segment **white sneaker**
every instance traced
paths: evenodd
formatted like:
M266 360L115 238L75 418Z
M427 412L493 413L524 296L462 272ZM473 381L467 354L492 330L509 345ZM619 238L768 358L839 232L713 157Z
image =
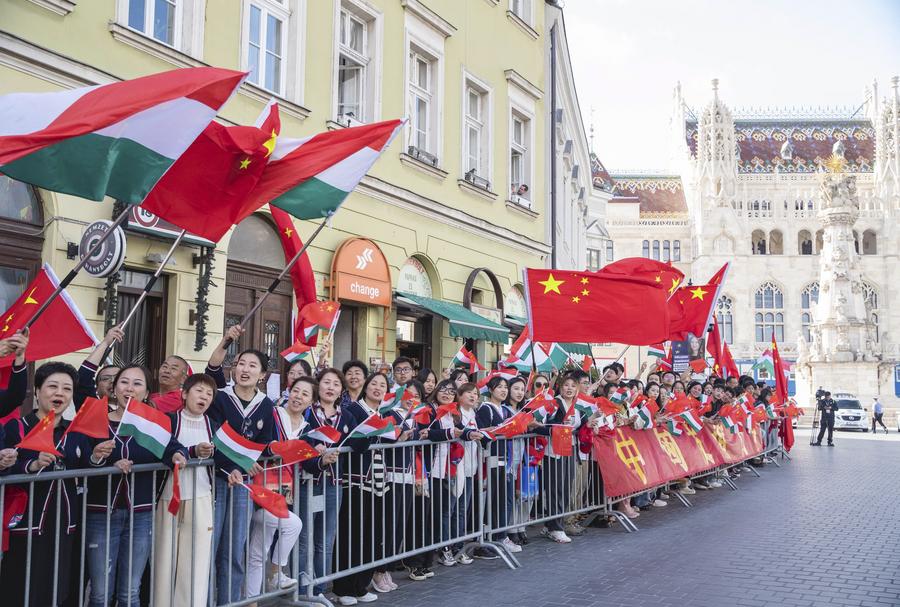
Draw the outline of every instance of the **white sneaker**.
M463 551L459 551L461 552L455 557L457 562L463 565L469 565L475 561L470 557Z
M297 585L297 580L289 577L280 570L269 579L269 586L280 589L287 589Z
M337 596L338 600L340 604L346 606L350 606L358 604L357 598L352 596Z
M357 597L358 602L365 603L369 603L374 602L378 600L378 595L370 592L365 593L367 594Z
M558 543L570 543L572 540L562 531L549 531L549 538Z
M709 490L710 488L707 484L698 482L693 485L696 490L703 490L701 491Z
M384 574L376 572L373 576L372 581L372 587L376 592L381 593L386 593L392 590L391 586L386 582Z
M723 485L722 481L716 480L710 483L710 485L711 487L716 488L721 488Z
M664 507L669 503L661 499L657 499L653 501L651 505L654 507Z
M448 547L446 547L441 550L438 560L440 564L448 567L456 565L456 559L455 559L451 549Z
M694 495L696 492L696 490L690 487L685 487L678 489L678 492L684 495Z
M500 543L505 548L511 553L517 553L522 552L522 547L517 544L513 542L507 537L503 539Z
M671 496L669 493L665 492L660 492L659 494L659 498L665 500L667 500L671 498Z

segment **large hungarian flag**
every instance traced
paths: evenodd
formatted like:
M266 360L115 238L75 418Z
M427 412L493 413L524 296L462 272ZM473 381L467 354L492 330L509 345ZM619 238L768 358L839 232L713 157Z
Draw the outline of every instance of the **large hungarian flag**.
M19 449L32 450L30 451L49 453L60 457L62 454L57 450L54 439L54 430L55 410L51 409L22 439L15 447Z
M258 208L249 202L251 192L258 182L273 151L280 128L278 106L271 101L264 109L255 126L225 126L212 121L159 181L141 205L145 209L192 233L216 242L234 225Z
M340 303L329 300L323 301L314 301L305 305L300 310L295 329L295 337L297 341L308 346L317 346L319 330L326 330L333 331L337 324L340 312Z
M633 257L619 260L606 265L596 273L603 275L614 275L637 277L647 279L665 288L671 296L683 281L684 274L669 263L642 257Z
M26 351L26 358L31 361L46 359L95 346L98 342L88 323L66 291L62 290L60 296L53 300L47 309L29 329L29 341ZM8 338L24 327L45 300L52 294L59 284L59 280L49 265L46 263L11 307L0 316L0 339ZM0 367L11 366L15 356L11 354L0 360Z
M781 359L774 333L773 331L772 338L772 343L771 348L775 379L775 393L776 399L774 404L782 406L788 402L787 369Z
M232 462L248 473L265 449L265 445L253 442L239 434L229 423L225 422L214 435L213 442L216 448Z
M535 340L583 343L612 342L636 345L655 344L668 338L669 314L666 303L667 290L644 278L612 274L602 275L596 273L528 268L525 272L526 294L528 301L531 338Z
M246 73L211 67L196 67L175 70L106 85L85 87L50 93L15 93L0 97L0 171L15 179L47 189L98 201L107 196L132 204L139 204L159 180L207 126L245 77Z
M300 219L310 219L324 217L335 210L362 179L404 124L402 120L390 120L372 124L320 133L303 139L279 138L263 174L252 194L251 205L261 206L267 203L283 210Z
M119 436L132 436L137 443L155 455L158 459L162 459L166 448L171 439L171 420L166 414L141 402L132 399L128 403L119 425L118 432Z

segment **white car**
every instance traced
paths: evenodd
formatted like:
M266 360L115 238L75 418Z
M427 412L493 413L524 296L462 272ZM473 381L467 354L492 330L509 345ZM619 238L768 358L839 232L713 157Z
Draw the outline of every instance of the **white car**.
M857 398L853 394L838 393L833 396L837 407L834 426L835 430L841 429L854 430L861 430L868 433L871 423L868 411L864 409Z

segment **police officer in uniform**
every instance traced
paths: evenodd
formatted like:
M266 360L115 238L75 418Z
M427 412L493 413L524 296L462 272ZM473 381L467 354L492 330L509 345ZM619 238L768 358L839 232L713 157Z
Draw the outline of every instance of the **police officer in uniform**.
M827 446L834 446L833 439L833 435L835 416L835 412L838 408L835 402L831 397L831 393L826 391L823 398L819 399L818 406L820 414L820 429L818 434L817 441L812 445L820 447L827 428L828 436Z

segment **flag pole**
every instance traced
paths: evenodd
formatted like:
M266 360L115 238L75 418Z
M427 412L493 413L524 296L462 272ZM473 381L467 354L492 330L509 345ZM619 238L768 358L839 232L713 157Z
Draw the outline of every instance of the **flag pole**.
M118 216L102 235L87 252L60 282L56 288L51 294L41 305L30 319L26 323L23 328L30 328L46 310L52 302L69 285L92 256L97 252L103 244L126 219L130 211L130 206L127 206L123 212Z
M615 363L619 362L626 353L631 346L632 345L627 345L614 361L614 363Z
M291 269L305 252L333 215L335 211L330 211L306 241L300 249L283 269L253 306L244 316L241 320L240 325L242 328L246 326L247 322L255 315L267 298L278 286ZM226 348L233 342L229 339L222 345Z
M134 305L126 317L118 326L120 329L124 330L150 292L174 253L183 238L186 234L186 230L182 229L172 244L156 270L150 278L142 291ZM110 344L107 348L101 360L105 360L110 354L114 348L114 344Z

